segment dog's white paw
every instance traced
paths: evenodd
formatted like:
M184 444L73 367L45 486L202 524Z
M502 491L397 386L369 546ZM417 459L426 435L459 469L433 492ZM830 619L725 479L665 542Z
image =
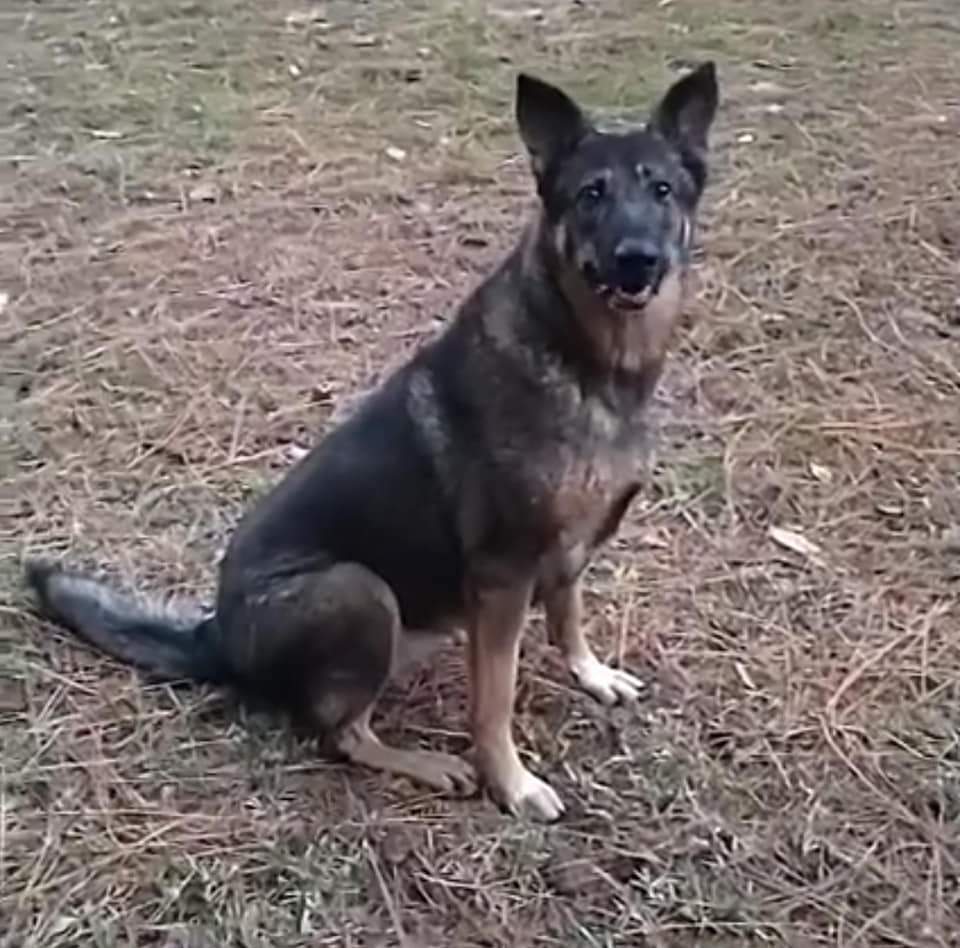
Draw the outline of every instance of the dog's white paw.
M645 686L642 680L626 671L608 666L591 654L586 658L571 662L570 669L577 683L581 689L605 705L614 705L620 703L637 701Z
M565 807L559 796L548 783L537 777L527 769L521 768L511 779L508 786L495 788L495 794L506 809L515 817L527 817L546 822L556 821L563 814Z

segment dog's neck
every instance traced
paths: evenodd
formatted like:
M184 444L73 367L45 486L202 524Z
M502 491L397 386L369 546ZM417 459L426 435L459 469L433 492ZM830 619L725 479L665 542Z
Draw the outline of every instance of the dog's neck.
M590 288L577 268L563 258L552 228L542 214L529 225L519 247L523 269L534 278L524 284L537 288L541 298L533 302L534 315L546 317L547 325L542 327L552 342L570 358L580 362L612 380L619 380L650 393L659 378L682 305L684 275L679 264L665 276L657 293L641 311L627 313L616 310Z

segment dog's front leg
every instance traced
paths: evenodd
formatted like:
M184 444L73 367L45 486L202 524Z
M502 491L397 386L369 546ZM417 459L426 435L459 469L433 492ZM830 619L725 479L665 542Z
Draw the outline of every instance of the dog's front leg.
M613 705L619 702L636 700L644 686L642 681L624 670L611 667L596 657L584 633L581 582L577 577L572 582L560 584L546 591L543 597L549 638L562 652L566 664L580 688L604 704Z
M471 713L476 765L496 799L514 815L527 814L546 821L557 820L565 808L556 793L548 784L531 773L521 762L513 737L512 724L520 643L532 590L532 583L525 583L505 588L472 590L469 629L469 659L471 686Z

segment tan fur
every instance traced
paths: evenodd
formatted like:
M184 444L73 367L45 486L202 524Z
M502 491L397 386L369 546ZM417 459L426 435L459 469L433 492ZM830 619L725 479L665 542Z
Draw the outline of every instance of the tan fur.
M550 591L544 598L544 605L546 613L547 631L550 642L560 648L566 658L582 657L591 650L584 634L582 615L582 592L579 580L569 584L563 584Z
M510 809L527 806L540 818L555 819L563 810L562 803L549 785L535 777L522 763L514 740L512 723L521 638L533 587L528 581L520 581L515 586L495 591L474 591L469 630L469 661L471 688L471 716L476 764L494 796Z
M674 267L663 280L658 294L640 312L619 312L594 293L576 271L566 270L562 277L562 282L584 333L592 343L595 356L605 368L638 374L647 373L658 376L680 314L683 300L683 279L679 267Z
M337 738L338 749L352 762L359 765L408 777L442 792L469 794L475 792L477 783L474 769L460 757L434 752L402 749L383 744L372 730L370 723L372 704L366 711L340 732Z

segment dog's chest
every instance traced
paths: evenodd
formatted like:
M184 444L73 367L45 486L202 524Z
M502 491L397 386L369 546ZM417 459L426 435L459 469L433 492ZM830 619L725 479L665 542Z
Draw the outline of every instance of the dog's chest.
M573 546L588 542L598 533L610 510L630 483L636 480L636 470L625 462L624 458L599 455L591 460L575 457L559 458L557 466L543 484L548 531L561 547Z
M534 493L544 518L544 526L555 542L564 547L590 542L602 528L611 510L629 486L637 482L647 449L646 430L640 420L623 416L599 399L586 399L577 408L558 415L554 438L542 444L536 454Z

